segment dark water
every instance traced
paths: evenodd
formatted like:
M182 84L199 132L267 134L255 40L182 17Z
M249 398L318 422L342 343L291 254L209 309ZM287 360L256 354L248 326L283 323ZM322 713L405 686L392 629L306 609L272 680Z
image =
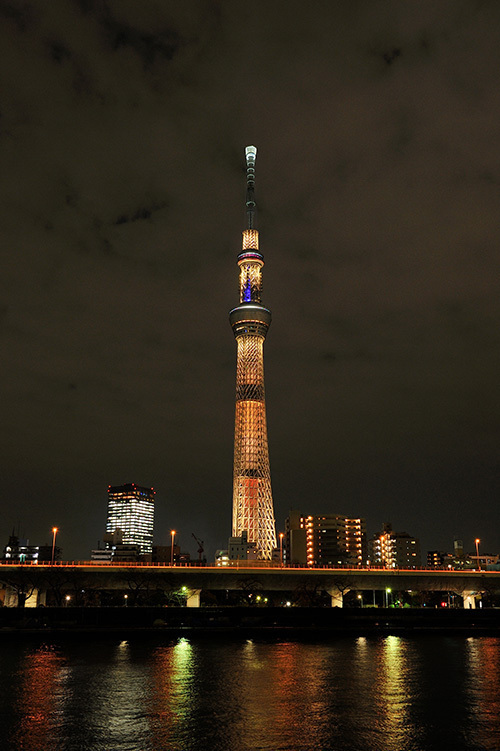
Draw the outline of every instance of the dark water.
M114 639L4 642L0 647L0 748L30 751L256 751L365 751L500 751L500 638L424 637L345 638L322 643L201 640L163 640L157 635L153 641L145 637L120 642Z

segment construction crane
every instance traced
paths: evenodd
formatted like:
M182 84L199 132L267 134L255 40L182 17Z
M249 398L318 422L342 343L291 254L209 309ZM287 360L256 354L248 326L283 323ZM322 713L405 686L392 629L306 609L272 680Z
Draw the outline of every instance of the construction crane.
M202 560L202 556L204 552L204 541L202 541L193 533L192 532L192 537L194 538L198 545L198 560L200 564Z

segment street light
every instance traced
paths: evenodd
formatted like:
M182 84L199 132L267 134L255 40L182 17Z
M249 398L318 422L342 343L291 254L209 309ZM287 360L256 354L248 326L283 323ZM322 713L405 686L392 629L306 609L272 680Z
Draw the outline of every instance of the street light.
M52 528L53 537L52 548L51 561L51 565L54 565L55 557L55 551L56 537L58 530L57 526Z
M280 548L280 563L282 567L283 565L283 541L284 533L280 532L279 534Z
M390 607L389 606L389 595L391 592L391 588L386 588L385 592L386 596L386 608Z
M481 567L479 557L479 546L480 540L481 539L477 538L475 540L478 568L481 572Z
M360 607L363 608L363 598L362 594L358 594L357 597L359 601L360 599Z
M128 594L124 594L124 606L127 607L128 603Z
M174 542L176 533L175 530L171 530L171 561L170 565L173 566L174 564Z

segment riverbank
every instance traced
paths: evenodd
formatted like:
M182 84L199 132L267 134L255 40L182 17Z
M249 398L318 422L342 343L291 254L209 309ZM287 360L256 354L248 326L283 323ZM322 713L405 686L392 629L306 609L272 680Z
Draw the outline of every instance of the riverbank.
M366 635L445 632L475 635L481 634L500 635L500 609L431 609L355 608L351 609L300 607L208 607L196 608L174 607L48 607L44 608L0 608L0 638L11 634L36 633L103 633L162 632L175 634L268 635L284 636L294 634L329 636L344 634Z

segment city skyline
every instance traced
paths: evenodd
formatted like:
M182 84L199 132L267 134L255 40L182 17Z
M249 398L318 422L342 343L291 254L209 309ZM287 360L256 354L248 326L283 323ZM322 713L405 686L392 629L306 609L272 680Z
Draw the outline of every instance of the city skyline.
M224 545L230 534L234 413L234 345L227 331L227 314L234 301L234 260L242 224L242 149L247 142L259 145L260 228L266 239L266 300L272 301L273 321L266 358L267 411L277 531L292 508L365 517L371 534L387 521L419 538L423 549L448 549L456 537L471 551L476 537L489 553L500 549L497 515L499 466L500 412L496 375L499 360L497 276L498 201L500 9L493 3L411 3L389 2L382 8L367 2L320 5L314 14L302 4L234 3L227 7L197 1L169 10L156 4L29 2L5 4L0 11L2 53L1 298L3 424L2 428L0 518L4 541L19 522L32 542L48 542L55 524L65 557L84 558L102 535L107 486L131 481L156 488L155 542L166 545L172 528L188 550L193 532L212 550Z

